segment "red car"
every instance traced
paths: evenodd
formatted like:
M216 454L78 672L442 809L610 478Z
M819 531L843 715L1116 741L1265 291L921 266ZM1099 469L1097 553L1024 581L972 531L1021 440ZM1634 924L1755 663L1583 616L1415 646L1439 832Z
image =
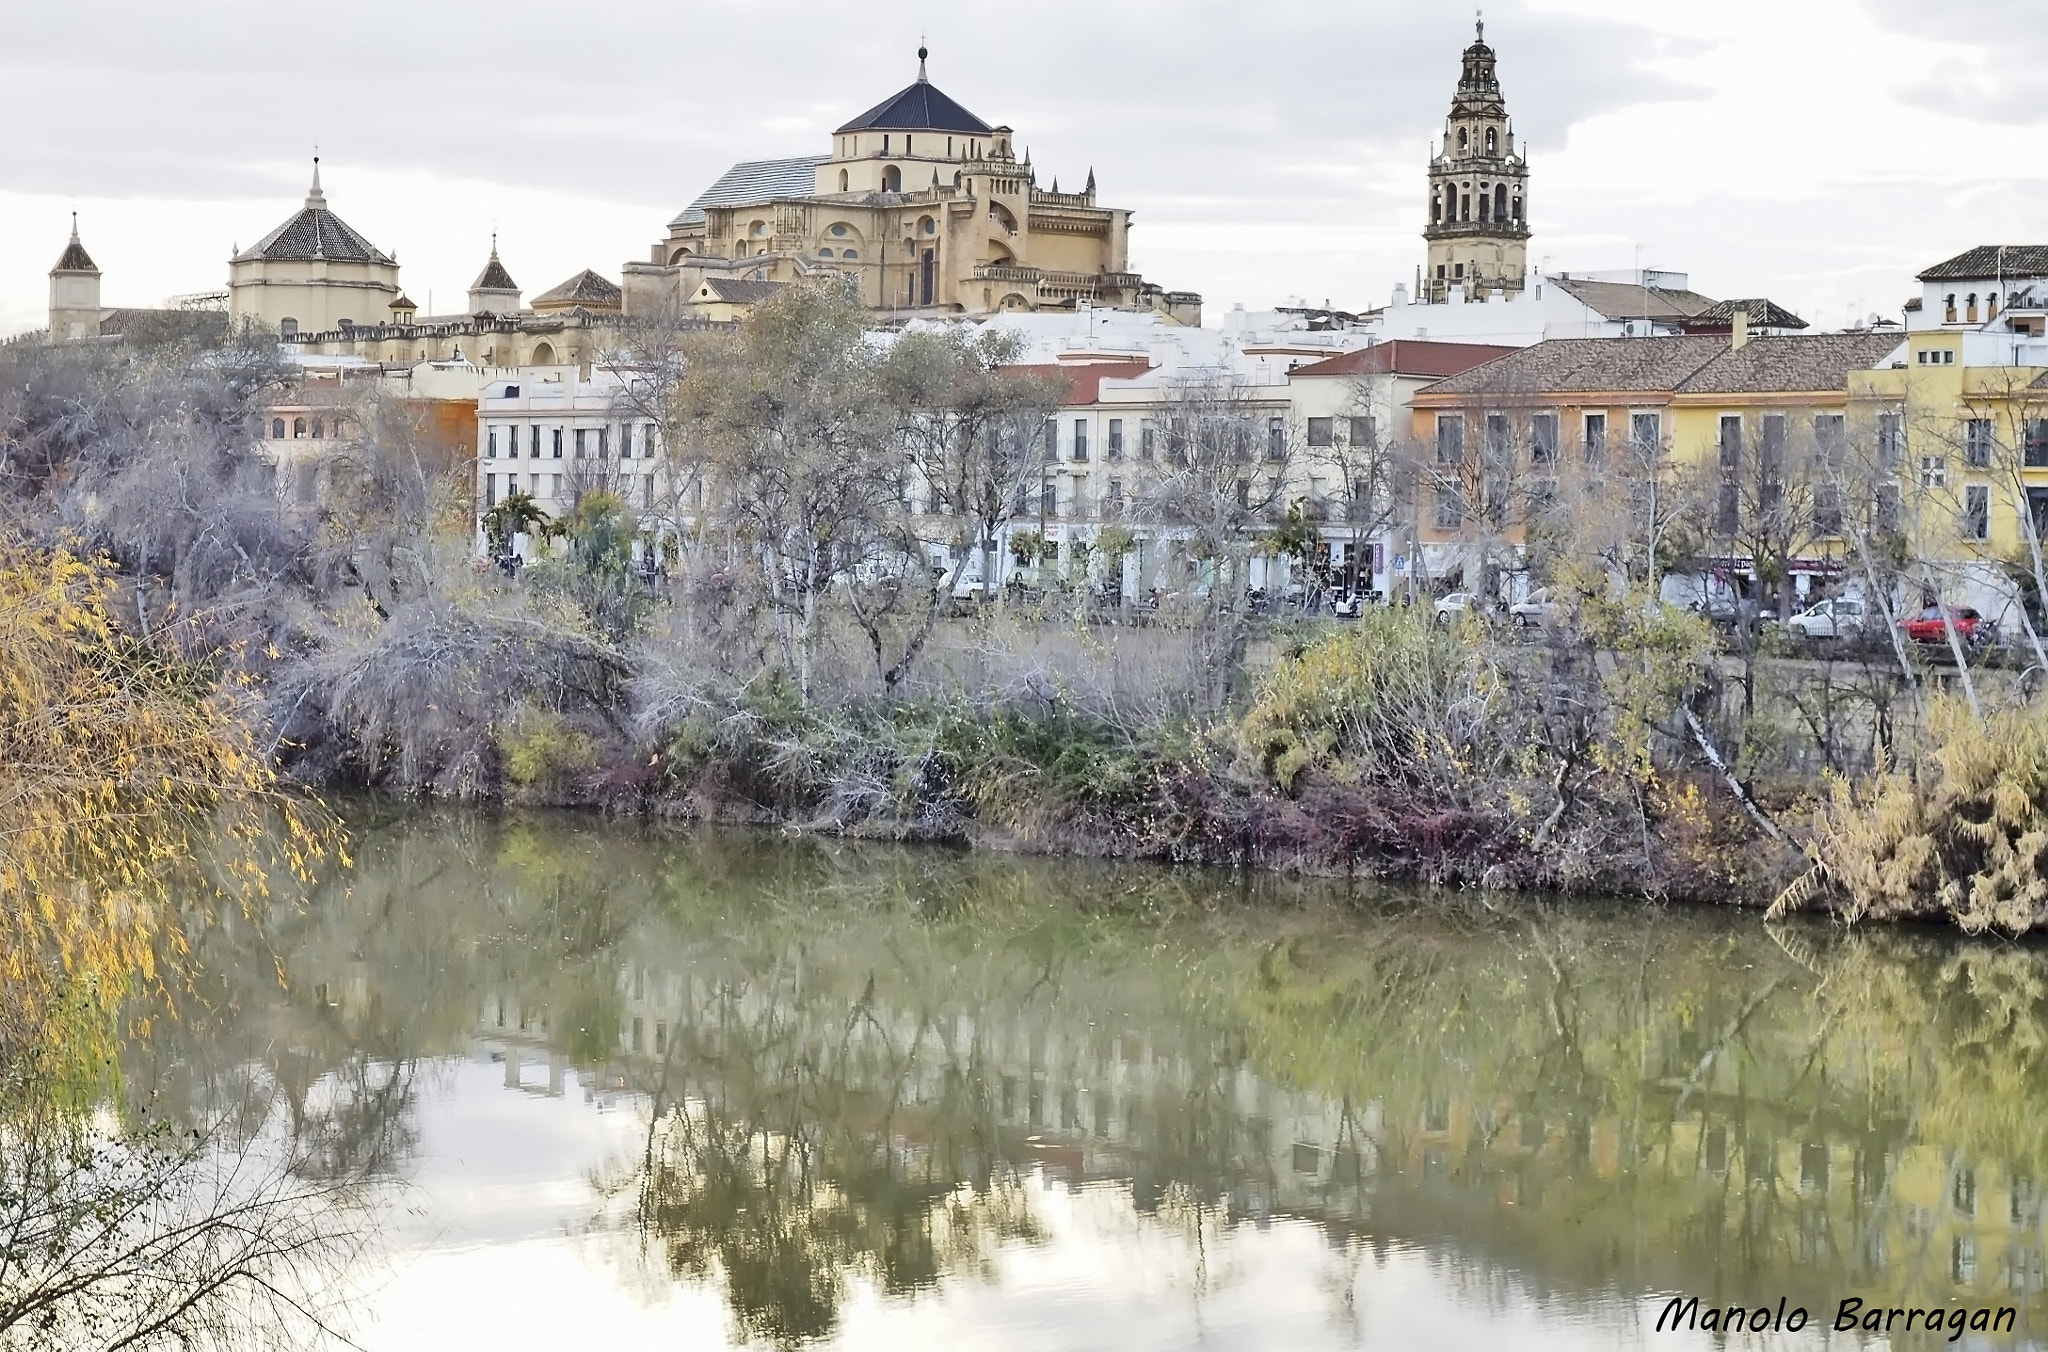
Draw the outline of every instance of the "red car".
M1948 640L1943 607L1931 606L1898 622L1910 641L1928 644L1946 644ZM1996 628L1971 607L1947 607L1947 614L1959 640L1970 646L1991 639Z

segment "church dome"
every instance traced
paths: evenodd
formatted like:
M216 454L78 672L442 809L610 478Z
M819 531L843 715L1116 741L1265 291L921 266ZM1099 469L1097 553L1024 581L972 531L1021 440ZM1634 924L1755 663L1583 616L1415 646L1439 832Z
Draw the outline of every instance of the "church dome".
M312 186L301 210L262 238L256 245L236 255L233 261L347 261L391 265L390 259L328 209L320 183L318 162L315 158Z

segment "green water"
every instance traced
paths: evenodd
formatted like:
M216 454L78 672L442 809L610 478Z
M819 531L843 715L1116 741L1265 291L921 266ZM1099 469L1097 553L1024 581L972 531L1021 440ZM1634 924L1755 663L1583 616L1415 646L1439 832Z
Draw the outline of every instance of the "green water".
M534 1347L640 1335L671 1347L1266 1348L1856 1346L1821 1333L1845 1297L1888 1306L2013 1307L2020 1332L1960 1345L2034 1346L2047 1323L2042 1196L2048 1173L2048 951L1932 933L1770 929L1748 914L1435 897L1330 884L635 827L592 818L357 820L356 868L252 923L209 930L198 945L202 1000L129 1049L128 1091L197 1113L236 1101L293 1133L312 1173L369 1170L389 1179L377 1263L355 1305L357 1339L368 1348ZM1810 1328L1757 1341L1649 1331L1673 1292L1720 1304L1806 1306Z

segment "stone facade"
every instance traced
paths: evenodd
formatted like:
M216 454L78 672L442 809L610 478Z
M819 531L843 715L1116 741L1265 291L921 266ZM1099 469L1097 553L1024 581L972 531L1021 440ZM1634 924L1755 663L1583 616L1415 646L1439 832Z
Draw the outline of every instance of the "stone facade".
M297 335L389 323L394 303L401 299L397 261L377 249L327 208L316 158L311 187L301 210L231 260L229 270L229 312L232 319L255 321L289 338Z
M1090 306L1160 312L1183 324L1200 324L1200 297L1165 290L1129 270L1129 210L1099 205L1093 171L1079 192L1040 188L1028 156L1019 160L1011 127L987 124L929 83L922 48L917 81L834 132L829 155L739 163L672 221L646 263L627 263L624 280L628 313L688 303L714 280L787 282L822 275L844 276L877 313L900 316L978 315Z

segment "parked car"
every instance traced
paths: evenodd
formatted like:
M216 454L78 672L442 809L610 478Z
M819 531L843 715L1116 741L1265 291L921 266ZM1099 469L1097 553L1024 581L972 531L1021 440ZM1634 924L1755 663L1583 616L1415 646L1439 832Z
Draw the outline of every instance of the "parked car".
M1510 607L1510 615L1516 625L1523 628L1551 625L1561 618L1563 612L1561 604L1553 600L1549 588L1538 588L1530 593L1526 599Z
M1856 637L1865 631L1872 613L1859 599L1838 598L1819 601L1786 620L1786 629L1795 639L1835 639Z
M1755 599L1725 595L1714 595L1692 603L1689 609L1704 616L1714 627L1731 632L1740 629L1755 633L1760 629L1762 622L1762 608Z
M1946 607L1946 621L1943 607L1930 606L1898 622L1908 639L1916 643L1944 644L1948 642L1947 628L1952 624L1958 638L1966 645L1975 646L1995 641L1996 627L1972 607Z
M1476 615L1484 619L1488 608L1482 598L1471 592L1454 592L1437 601L1434 608L1436 620L1443 624L1451 624L1469 615Z

